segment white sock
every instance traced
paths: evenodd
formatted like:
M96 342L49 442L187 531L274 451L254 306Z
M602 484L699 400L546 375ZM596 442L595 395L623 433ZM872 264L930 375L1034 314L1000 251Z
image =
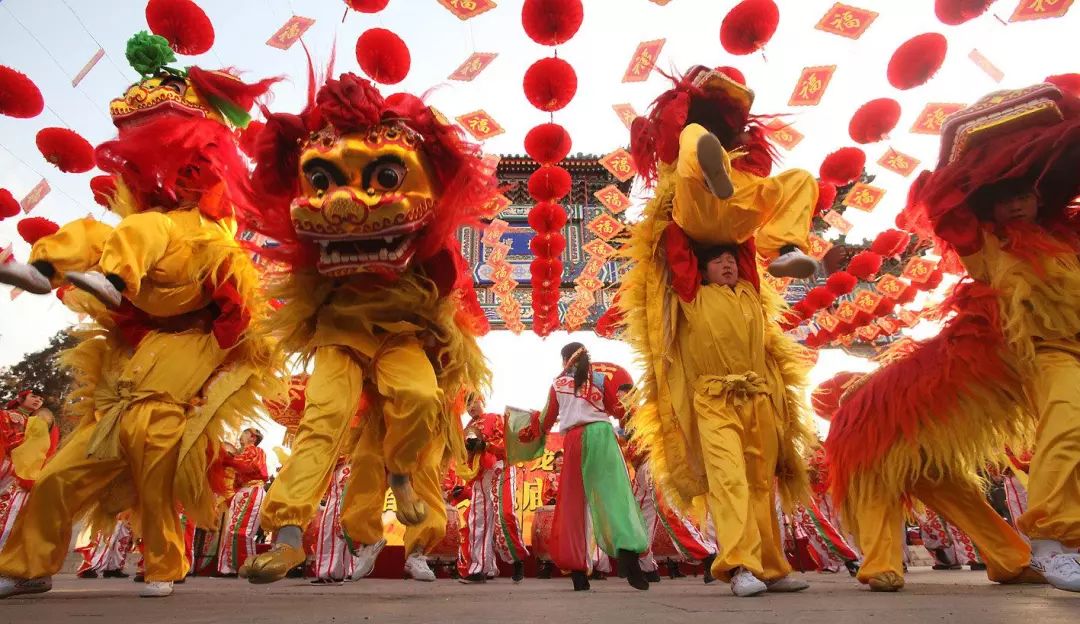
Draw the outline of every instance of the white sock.
M1064 546L1059 542L1054 540L1038 539L1031 539L1031 545L1033 557L1044 558L1048 558L1065 552Z

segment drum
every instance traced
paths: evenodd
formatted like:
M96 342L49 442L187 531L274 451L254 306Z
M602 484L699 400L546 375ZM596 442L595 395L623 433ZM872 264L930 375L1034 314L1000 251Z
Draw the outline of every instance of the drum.
M460 515L455 507L448 505L446 511L447 517L446 532L443 538L426 556L429 562L453 562L457 560L461 541L461 530Z
M535 509L532 522L531 550L537 559L543 561L550 561L551 557L548 545L551 538L555 507L554 505L547 505Z

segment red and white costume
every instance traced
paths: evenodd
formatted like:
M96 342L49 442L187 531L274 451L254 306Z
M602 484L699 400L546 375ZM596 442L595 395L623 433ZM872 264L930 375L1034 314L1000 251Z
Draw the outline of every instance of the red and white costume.
M971 539L964 532L948 522L927 506L922 513L916 513L916 519L925 548L938 560L939 553L944 559L938 563L952 565L960 565L981 563L981 559Z
M218 573L223 574L235 574L248 557L255 555L255 538L259 528L259 515L265 493L265 483L268 478L265 454L258 446L248 445L237 455L226 455L223 461L224 465L235 470L234 480L237 486L229 504L229 509L221 532L218 556Z
M77 570L77 575L82 575L88 572L94 572L100 575L107 571L122 571L126 564L127 558L132 549L133 536L130 523L125 520L118 520L112 532L107 535L100 533L96 534L90 543L85 547L78 549L83 556L83 562Z
M845 563L857 563L859 556L821 511L815 502L811 501L808 505L797 504L792 514L783 516L787 522L791 523L791 531L784 534L792 534L797 541L800 537L806 540L810 555L819 570L825 572L838 572L845 569Z
M351 474L350 466L344 457L339 459L332 477L322 510L315 518L316 526L315 532L313 570L317 579L325 581L334 581L339 582L351 576L355 566L355 560L340 524L342 497L346 484Z
M24 409L13 404L25 397L23 393L5 409L0 410L0 549L2 549L15 522L27 499L33 482L17 473L16 466L12 458L12 452L26 441L28 423L31 417ZM34 462L38 468L45 458L49 457L55 452L58 441L58 428L50 427L47 432L44 428L39 429L41 440L35 442L46 455L36 456ZM44 435L49 435L46 451ZM32 469L32 466L25 466L26 469Z
M704 535L690 519L677 512L666 503L656 488L649 467L648 461L642 461L637 467L633 483L633 491L643 516L650 545L649 550L641 555L639 559L642 570L646 572L654 572L659 570L652 551L652 545L658 528L665 530L685 562L698 563L716 553L716 544Z

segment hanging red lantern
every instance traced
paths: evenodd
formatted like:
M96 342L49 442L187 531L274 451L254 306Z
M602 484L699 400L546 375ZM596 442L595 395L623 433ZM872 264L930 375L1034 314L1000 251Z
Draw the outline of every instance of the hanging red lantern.
M58 231L59 227L56 223L48 219L40 217L28 217L19 221L17 225L17 230L23 240L32 245L39 239L52 234Z
M906 90L922 85L929 81L942 66L947 52L947 40L943 35L936 33L925 33L908 40L895 51L889 62L887 70L888 82L897 89Z
M577 77L573 68L564 60L554 57L549 57L538 61L528 68L524 76L523 87L526 97L533 106L545 112L553 112L563 108L575 97L577 86Z
M14 197L10 191L6 189L0 188L0 220L12 217L18 215L21 210L20 204Z
M1050 83L1058 87L1062 92L1072 96L1080 98L1080 73L1069 73L1057 75L1049 76L1044 81Z
M772 37L777 29L779 18L779 9L773 0L744 0L730 10L721 23L720 40L723 47L728 53L735 55L748 55L762 48Z
M830 153L823 161L819 171L820 178L824 181L839 186L844 186L856 180L863 172L866 158L865 154L861 149L853 147L845 147Z
M555 232L561 230L565 225L567 221L567 214L564 208L560 205L548 202L536 203L527 215L529 225L537 232Z
M832 208L837 196L837 189L835 185L830 183L818 180L819 194L815 209L815 216L819 215Z
M17 118L33 118L42 112L44 105L42 94L36 85L28 76L9 67L0 65L0 114Z
M42 129L36 136L36 143L39 150L45 158L63 172L70 173L81 173L91 170L95 165L93 148L89 142L77 133L65 128L52 127Z
M213 25L203 10L191 0L148 0L145 11L146 21L152 32L168 40L171 48L179 54L195 55L207 52L213 45L215 38Z
M399 83L408 75L411 65L411 57L408 47L400 37L387 29L375 28L366 31L358 37L355 48L356 58L362 70L375 82L390 85Z
M949 25L959 25L980 16L988 10L990 6L995 0L935 0L935 14L942 23Z
M824 286L816 286L809 291L804 298L808 306L815 311L829 307L836 301L837 295Z
M544 166L533 173L528 180L528 192L533 199L539 202L554 202L564 197L570 192L572 183L571 176L565 169L555 166Z
M826 281L826 287L831 291L838 296L849 294L854 290L858 280L851 274L845 271L840 271L829 276Z
M871 251L886 257L892 257L900 255L907 247L910 241L910 234L896 229L888 229L878 234L871 246Z
M571 150L572 144L570 136L562 126L554 123L547 123L536 126L527 133L524 143L526 154L542 165L552 165L564 160Z
M93 177L89 183L93 196L95 202L104 207L109 208L111 199L115 195L117 188L114 178L110 175L99 175Z
M566 245L565 237L557 231L551 231L543 233L538 233L530 242L530 249L536 257L556 257L561 255Z
M522 24L527 35L534 41L542 45L555 46L566 42L576 34L583 22L583 8L581 0L525 0L522 10Z
M870 280L880 270L883 260L882 256L871 251L861 251L852 258L846 269L847 272L859 279L866 280Z
M870 101L860 107L851 118L849 125L849 136L857 143L862 144L873 143L884 139L891 130L895 128L901 116L901 106L896 100L889 98L878 98Z
M388 4L389 0L345 0L346 5L350 8L358 12L372 14L384 10Z

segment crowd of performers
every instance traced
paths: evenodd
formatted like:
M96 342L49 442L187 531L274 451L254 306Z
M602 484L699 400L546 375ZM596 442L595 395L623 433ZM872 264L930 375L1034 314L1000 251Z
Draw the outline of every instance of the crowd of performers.
M76 380L62 410L75 427L57 450L52 416L31 391L20 395L3 415L1 597L48 591L64 562L76 524L98 537L87 551L84 576L122 574L125 543L141 543L144 597L166 596L200 563L212 558L215 574L276 583L313 557L316 579L330 583L369 576L386 544L383 508L388 488L404 531L406 576L431 581L460 501L469 498L455 568L464 583L486 583L504 562L520 582L528 552L514 505L521 462L536 458L556 427L563 440L558 481L547 484L549 534L531 546L548 576L556 566L582 591L611 566L637 590L660 579L652 546L662 529L685 560L706 564L705 580L727 582L737 597L807 589L785 554L784 541L804 542L822 569L847 569L877 592L903 587L905 505L922 516L926 541L943 567L974 563L998 583L1045 583L1080 592L1080 304L1080 240L1073 201L1080 193L1080 101L1049 84L989 95L945 121L939 166L917 178L897 226L933 243L947 269L963 277L943 306L943 332L837 389L831 430L820 455L805 399L813 355L784 332L785 303L765 277L810 278L819 267L806 253L810 222L821 196L814 176L798 169L773 173L774 152L741 73L695 65L633 123L631 149L638 172L654 195L622 248L630 267L602 324L633 346L645 368L636 385L621 368L594 361L581 343L567 344L544 408L516 421L483 411L491 376L476 340L489 329L455 235L461 226L476 225L499 188L491 167L459 128L413 94L384 94L357 74L311 71L306 104L300 112L271 111L263 101L275 79L246 84L227 70L179 69L166 40L141 32L128 42L128 57L141 79L108 106L118 135L97 147L97 163L109 177L98 189L120 219L114 227L88 217L34 235L28 261L0 265L0 280L41 296L55 291L66 306L91 318L63 360ZM270 486L258 430L245 427L265 403L284 393L286 361L310 371L290 452ZM1004 520L987 502L979 476L1003 467L1007 449L1031 449L1030 462L1002 472L1017 503L1025 480L1027 508ZM247 127L257 103L266 123ZM273 244L250 245L241 229Z

